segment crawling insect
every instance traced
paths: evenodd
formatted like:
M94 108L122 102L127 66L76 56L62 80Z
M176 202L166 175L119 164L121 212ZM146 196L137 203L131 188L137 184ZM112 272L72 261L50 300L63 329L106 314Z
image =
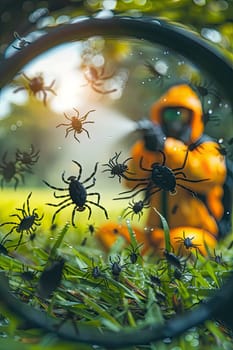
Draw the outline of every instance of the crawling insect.
M0 227L7 225L13 225L10 231L4 236L4 241L15 229L19 234L20 232L20 236L17 244L15 248L15 250L18 248L21 243L23 236L24 232L25 232L31 236L32 235L33 235L37 227L41 225L41 221L44 215L43 214L40 218L37 213L37 209L35 207L31 212L29 201L32 194L32 192L30 192L27 198L26 202L23 203L23 205L22 209L20 208L16 208L17 211L21 213L21 217L19 214L12 214L9 216L14 217L18 218L18 222L13 221L11 222L6 222L0 225Z
M114 178L117 175L120 183L121 181L122 176L124 178L126 173L129 174L134 174L128 170L128 167L126 163L131 159L133 158L131 157L130 157L125 160L121 163L118 162L119 157L121 154L121 152L117 153L116 151L114 156L111 158L110 158L108 163L101 165L106 167L108 168L102 171L103 172L110 172L110 178Z
M18 148L16 151L16 161L21 163L25 167L28 172L31 172L31 166L33 166L39 159L39 155L40 151L35 151L35 149L33 145L31 145L31 150L30 152L20 151Z
M84 237L80 244L81 246L85 246L87 242L87 237Z
M213 83L209 82L200 82L200 83L193 81L193 86L196 90L202 99L203 101L207 96L212 95L217 101L221 101L221 96L219 96L219 95L216 88L213 88Z
M2 176L1 181L1 188L3 189L5 183L9 183L12 180L16 181L15 182L14 188L16 190L20 181L21 180L24 184L24 181L23 170L21 166L18 166L17 162L7 161L7 152L5 152L2 158L2 164L0 164L0 175Z
M14 32L14 38L18 40L18 46L12 45L13 48L17 50L21 50L30 44L30 42L24 38L20 36L17 32Z
M87 208L89 212L88 219L91 217L92 212L91 208L89 204L95 205L104 211L105 216L108 220L108 214L105 208L99 204L100 200L100 195L98 192L94 192L88 193L87 190L91 188L95 185L96 180L94 176L96 175L98 163L95 164L94 170L90 176L80 183L80 179L82 174L82 167L80 163L73 160L73 163L77 165L79 169L78 176L69 176L66 180L64 176L65 172L62 173L62 181L69 186L65 188L56 187L52 185L45 181L43 181L47 186L53 189L60 191L68 191L68 193L63 195L58 195L54 191L54 198L66 198L57 204L46 203L49 205L54 207L58 207L54 214L52 218L52 223L53 223L58 213L65 208L71 205L74 205L74 208L72 212L72 224L75 228L74 220L76 211L82 212ZM86 199L89 196L97 196L97 203ZM92 183L86 186L86 188L84 184L85 184L92 179Z
M77 114L77 116L74 116L68 117L65 112L64 114L65 118L71 122L69 123L62 123L57 125L56 128L57 128L61 126L69 126L66 128L66 132L65 137L67 137L70 132L73 131L74 131L74 138L79 142L81 141L77 138L77 134L79 134L83 131L85 131L89 139L90 137L89 133L83 126L84 124L93 123L95 122L93 121L86 121L86 119L89 114L90 113L95 111L96 110L91 110L86 113L83 117L79 117L79 112L78 110L74 108L74 110Z
M37 291L38 290L39 297L47 299L59 286L61 281L65 263L65 261L63 258L59 257L59 258L53 261L48 265L43 270L39 279Z
M129 252L129 253L128 257L130 260L132 264L135 264L138 260L139 256L140 257L142 258L139 252L139 250L142 246L145 243L140 243L139 245L135 246L134 247L131 243L130 246L130 247L125 249Z
M93 277L91 278L97 279L101 279L100 282L100 283L104 282L104 283L107 287L107 281L103 273L106 269L102 270L99 266L94 264L94 261L92 257L92 267L88 267L87 270L86 274L83 276L86 278Z
M101 275L101 271L98 265L94 265L94 263L92 259L92 267L90 271L89 270L85 276L86 277L91 276L95 279L99 278L100 276L101 278L102 273Z
M160 287L162 283L160 277L157 276L153 274L152 276L152 274L148 277L150 277L151 284L154 285L154 284L158 286L159 287Z
M217 140L218 146L216 148L222 156L226 156L230 159L232 160L233 152L233 146L232 148L233 142L233 138L226 140L221 139ZM232 168L231 164L229 168Z
M136 202L133 199L132 201L128 206L123 212L123 217L125 217L130 214L131 214L131 220L133 219L134 215L138 215L138 220L140 220L140 219L143 214L143 209L148 208L150 208L149 201L146 201L140 200Z
M52 89L55 82L55 80L53 80L51 84L49 86L45 86L44 79L41 73L33 78L29 78L25 73L22 73L23 77L27 80L28 84L27 86L23 86L19 87L12 92L16 93L22 90L28 90L29 92L29 94L37 95L38 93L42 93L43 97L43 102L46 107L47 91L48 91L55 95L56 95L55 91Z
M181 271L184 272L184 268L187 261L190 258L191 254L191 253L185 258L187 259L181 259L180 256L178 256L172 252L170 252L166 249L164 249L163 254L168 264ZM178 272L175 273L178 275Z
M180 243L188 250L192 248L194 248L198 250L199 250L199 246L202 246L199 244L195 244L191 241L195 238L195 236L189 237L185 237L185 233L183 230L183 237L175 237L176 242L179 243Z
M112 274L115 279L118 279L122 270L126 265L126 264L121 265L121 259L119 255L118 256L116 261L113 261L111 255L109 258L111 265L111 270Z
M164 249L164 250L163 254L168 263L169 264L180 270L182 269L182 265L179 257L173 253L172 252L168 252L168 250Z
M224 266L228 266L227 265L223 260L222 257L222 253L218 254L216 254L216 250L214 248L214 256L210 256L210 259L215 262L216 262L216 264Z
M92 236L95 232L96 230L96 229L94 225L93 224L89 224L91 225L88 225L87 229Z
M179 207L179 205L177 204L175 204L172 209L171 212L174 216L176 214Z
M179 268L175 268L174 273L174 279L181 280L183 276L183 270L182 272Z
M162 164L156 163L151 164L151 169L144 168L142 164L143 156L140 160L140 167L142 170L150 173L150 176L145 178L130 178L125 175L124 174L124 178L131 181L136 181L139 183L131 189L120 193L121 194L133 193L128 196L123 197L119 198L114 198L114 200L124 199L128 199L134 197L140 192L145 191L146 195L144 200L149 200L150 197L161 190L168 191L173 195L176 194L176 187L178 186L188 191L194 195L195 193L189 188L177 182L178 180L186 182L194 183L206 181L209 179L204 179L196 180L188 179L183 171L182 171L185 167L187 161L189 149L186 153L183 163L181 167L172 169L166 166L165 167L166 158L164 152L159 151L163 157ZM138 190L135 190L139 187L142 187Z
M105 66L98 68L95 67L91 65L87 65L85 69L84 74L85 79L87 80L87 84L89 84L94 91L101 94L108 94L116 91L116 89L104 90L104 85L105 81L113 77L114 76L114 72L107 74L105 72Z

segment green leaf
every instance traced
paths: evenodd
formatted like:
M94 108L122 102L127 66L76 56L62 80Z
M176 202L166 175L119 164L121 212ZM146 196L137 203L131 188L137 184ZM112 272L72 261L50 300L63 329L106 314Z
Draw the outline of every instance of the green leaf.
M67 222L66 224L63 228L60 233L51 250L50 257L51 259L56 258L57 249L60 247L65 235L67 232L70 226Z
M168 224L166 220L160 212L155 208L153 208L154 210L159 216L161 220L164 231L165 247L168 252L172 251L171 250L170 235Z
M137 247L138 245L138 244L135 233L133 230L131 223L129 219L128 220L127 218L126 223L130 236L131 243L133 247Z

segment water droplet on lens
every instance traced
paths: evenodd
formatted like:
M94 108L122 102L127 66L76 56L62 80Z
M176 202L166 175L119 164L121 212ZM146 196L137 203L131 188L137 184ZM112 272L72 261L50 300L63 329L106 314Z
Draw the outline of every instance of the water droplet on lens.
M12 132L13 131L16 131L17 127L15 124L12 124L10 128Z
M224 140L225 139L221 138L219 139L218 140L219 145L220 144L224 142Z

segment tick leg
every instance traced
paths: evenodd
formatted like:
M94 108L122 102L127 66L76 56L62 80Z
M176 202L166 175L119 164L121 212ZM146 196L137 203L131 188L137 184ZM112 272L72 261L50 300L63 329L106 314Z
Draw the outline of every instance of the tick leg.
M17 228L17 226L14 226L3 238L5 242L6 240L6 238L12 233L15 228Z
M82 124L95 123L94 121L85 121L83 122L82 123Z
M79 181L81 177L82 173L82 167L80 163L74 160L72 160L73 163L77 165L79 169L79 173L77 179Z
M27 209L30 216L30 210L29 201L31 197L32 193L33 192L30 192L27 198Z
M66 188L61 188L50 185L49 183L44 180L42 180L47 186L53 189L61 191L65 191L68 189Z
M63 182L69 185L70 183L66 180L64 176L65 176L65 171L63 172L61 177L62 177ZM60 190L59 187L58 190ZM64 188L63 190L65 190ZM67 190L68 190L68 189L67 188Z
M73 127L68 127L66 130L65 139L67 137L69 133L73 130Z
M66 113L64 113L65 118L70 121L72 121L72 119L68 117ZM67 125L69 125L68 123Z
M184 172L180 171L175 173L174 172L175 176L180 175L182 175L185 179L186 177L186 176ZM177 178L176 177L176 179L177 179Z
M85 203L85 208L87 208L89 212L89 214L88 214L88 221L90 218L92 213L92 210L91 210L90 206ZM96 204L94 202L90 202L90 203ZM89 202L89 201L88 201Z
M18 242L15 248L16 251L19 246L22 240L23 236L23 230L20 235L19 241Z
M45 107L46 105L47 93L43 90L42 89L43 97L43 101Z
M119 193L119 195L124 194L130 193L134 191L134 190L140 186L145 185L143 183L139 183L136 185L131 189L130 190Z
M69 194L63 195L57 195L55 191L54 194L53 194L55 198L61 198L70 197L70 195Z
M81 129L84 130L87 134L88 138L90 138L89 132L84 128Z
M87 182L96 174L98 165L98 161L95 165L94 170L90 176L85 180L82 182L83 184Z
M183 181L195 183L202 182L210 180L210 179L207 178L207 179L194 180L185 178L176 178L176 180L182 180Z
M99 205L100 199L100 194L96 192L94 193L88 193L88 197L90 195L96 195L97 197L97 202Z
M10 217L16 217L20 220L18 221L21 221L21 217L17 214L11 214ZM16 208L18 209L17 210L21 211L23 213L25 212L21 209ZM26 216L24 215L23 215L24 217ZM15 224L16 224L16 223L15 222Z
M104 211L106 219L110 218L108 216L108 215L107 211L104 207L99 204L92 201L88 201L90 200L86 201L100 208Z
M69 123L65 124L67 123L62 123L60 124L59 124L55 127L57 128L61 126L69 126L71 124Z
M176 171L184 169L185 166L187 161L189 150L187 150L185 156L184 161L181 167L173 169L172 170L173 172Z
M159 150L157 151L161 154L162 154L163 159L162 162L162 166L164 166L166 161L165 153L163 151Z
M68 198L63 201L57 204L47 203L45 204L47 205L55 207L58 207L66 202L70 200L70 198Z
M144 168L142 163L143 161L143 157L141 157L140 160L139 164L141 169L148 172L151 172L151 170L146 168Z
M72 204L74 203L69 203L65 205L58 209L54 214L52 218L52 223L54 223L56 215L63 209L67 207Z
M158 189L152 192L147 195L146 196L145 198L146 200L156 193L162 190L161 188Z
M79 142L80 144L80 140L77 138L76 134L77 136L77 131L74 131L74 136L75 140Z
M12 91L15 93L17 93L19 91L27 89L24 87L20 87Z
M182 184L178 184L176 185L186 190L192 194L194 198L195 196L196 198L196 193L190 189L185 186L181 185Z
M16 228L18 224L15 222L7 222L2 224L0 226L1 227L5 225L10 224L17 225L15 226ZM16 215L15 213L14 215Z
M114 198L112 199L114 200L129 199L135 196L139 193L143 191L146 191L147 189L148 188L143 188L137 191L131 195L126 197ZM124 194L124 192L120 193L123 194Z
M75 206L72 212L72 217L71 222L72 220L72 226L75 227L77 226L75 225L74 221L76 210L77 207Z
M107 94L117 91L117 89L107 90L99 90L96 86L92 85L91 85L93 90L98 93L103 94ZM103 85L101 84L103 83L99 84L99 85ZM97 84L98 83L94 84L97 85Z

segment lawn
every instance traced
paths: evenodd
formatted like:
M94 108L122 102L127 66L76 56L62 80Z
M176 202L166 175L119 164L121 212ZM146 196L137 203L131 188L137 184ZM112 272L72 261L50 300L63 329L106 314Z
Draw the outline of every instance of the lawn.
M12 293L25 303L47 314L55 321L58 329L70 325L77 334L90 325L96 331L110 330L117 332L121 330L134 329L141 331L150 325L161 324L172 317L193 309L219 289L232 270L232 249L228 249L233 237L229 237L217 247L215 251L210 251L208 257L201 256L197 249L192 249L187 257L179 257L178 265L170 262L157 254L141 255L141 249L132 232L130 221L128 227L131 237L131 246L125 247L123 237L119 238L108 253L104 251L90 228L100 229L104 217L96 207L93 211L93 216L88 222L86 212L76 214L76 229L70 225L72 206L62 210L57 216L56 225L52 225L51 219L55 209L45 204L57 202L50 191L37 189L16 191L4 189L1 194L1 224L10 221L17 222L18 218L8 216L17 213L16 208L22 208L30 192L30 211L36 208L39 216L44 215L36 228L34 240L30 240L30 235L24 233L21 246L15 251L11 246L18 243L19 233L14 230L8 237L10 241L4 243L8 250L8 254L0 254L1 271L7 273ZM93 349L97 346L76 344L66 340L61 340L51 333L47 333L22 321L9 312L1 304L1 330L0 347L26 350L55 349ZM160 350L171 349L175 350L186 349L221 349L232 349L232 333L218 320L212 320L199 327L192 328L177 339L168 338L163 341L146 346L128 347L130 349L153 349ZM1 226L2 238L11 229L12 224ZM111 218L118 218L113 207L109 210Z

